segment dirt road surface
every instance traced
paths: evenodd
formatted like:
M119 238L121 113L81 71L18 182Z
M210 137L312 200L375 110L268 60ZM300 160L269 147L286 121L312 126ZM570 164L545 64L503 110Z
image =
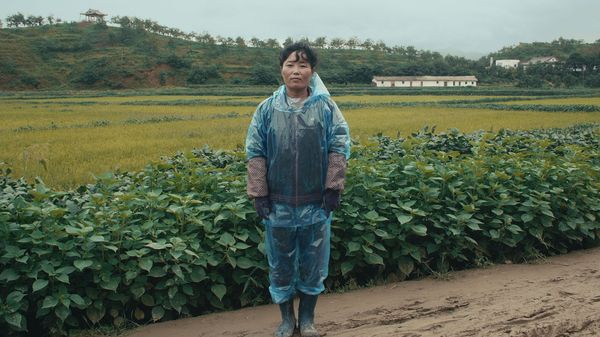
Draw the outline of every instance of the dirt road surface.
M449 273L449 280L429 278L421 280L402 282L339 294L327 294L320 297L316 314L317 329L326 337L375 336L425 337L430 336L484 336L488 337L501 336L543 337L564 336L600 336L600 248L550 258L530 264L508 264L479 269ZM279 310L274 304L149 325L133 331L128 337L203 337L224 336L247 337L271 336L279 321Z

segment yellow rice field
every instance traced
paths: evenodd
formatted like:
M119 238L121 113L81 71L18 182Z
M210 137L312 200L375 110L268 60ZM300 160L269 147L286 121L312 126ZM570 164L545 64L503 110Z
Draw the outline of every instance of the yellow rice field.
M59 188L70 188L93 181L93 176L107 171L122 170L138 170L165 155L172 155L178 151L186 151L206 145L215 148L231 149L243 146L246 130L255 107L264 97L225 96L129 96L121 97L34 99L0 98L0 162L12 168L16 175L30 179L39 175L48 185ZM380 132L389 135L406 135L425 126L436 126L439 132L455 127L464 132L476 130L497 130L501 128L524 129L546 127L561 127L586 122L600 122L600 113L509 111L423 106L393 108L376 107L345 109L344 114L350 126L353 138L363 141ZM485 96L378 96L358 95L333 97L339 103L366 103L427 102L481 99ZM591 104L600 105L600 98L580 98L536 100L531 104ZM133 102L143 102L144 105L127 105ZM178 101L185 101L185 105L176 105Z

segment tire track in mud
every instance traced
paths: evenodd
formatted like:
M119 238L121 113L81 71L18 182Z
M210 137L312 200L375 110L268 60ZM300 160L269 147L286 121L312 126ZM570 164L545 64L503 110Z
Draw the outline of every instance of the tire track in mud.
M535 296L527 299L526 309L516 308L515 314L490 326L484 328L479 332L481 336L539 337L594 336L600 336L600 283L597 269L586 268L569 275L564 275L553 277L542 282L548 287L533 288L531 292L546 292L543 296Z
M545 274L538 275L534 270L531 277L490 278L490 284L501 282L491 287L483 286L472 291L466 291L460 296L450 296L434 299L414 300L406 304L392 307L383 305L372 309L354 312L345 322L325 322L319 326L329 336L345 336L458 337L483 336L490 337L529 337L600 336L600 274L596 268L577 268L576 264L544 263L518 266L522 269L546 269Z
M321 330L326 333L332 333L336 331L344 330L347 332L355 331L357 336L367 336L367 334L362 334L359 332L370 329L375 326L394 326L401 327L403 323L428 317L435 317L447 315L469 306L469 302L463 300L457 297L448 297L445 304L441 305L429 306L420 301L415 301L407 305L392 308L380 307L362 312L356 312L347 322L339 323L330 321L320 324ZM427 327L426 330L436 330L444 325L443 324L457 320L455 319L447 319ZM421 336L417 333L409 332L398 336Z

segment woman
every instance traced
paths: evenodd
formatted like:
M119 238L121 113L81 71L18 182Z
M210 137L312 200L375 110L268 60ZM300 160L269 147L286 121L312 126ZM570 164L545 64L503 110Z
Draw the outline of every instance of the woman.
M280 305L282 321L274 336L292 336L296 325L292 300L297 293L300 297L298 323L301 336L319 336L314 325L314 311L318 295L324 290L323 282L327 276L329 259L331 212L339 206L341 193L344 187L346 164L350 150L349 130L343 116L316 72L317 56L310 46L303 43L296 43L283 49L280 54L281 75L285 84L259 105L250 124L246 140L246 154L248 161L248 195L254 199L254 205L265 226L266 248L269 265L270 292L273 302Z

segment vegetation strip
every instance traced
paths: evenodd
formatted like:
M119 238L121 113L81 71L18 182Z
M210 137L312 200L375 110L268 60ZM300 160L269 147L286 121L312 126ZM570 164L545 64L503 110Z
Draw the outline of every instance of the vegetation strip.
M172 115L159 116L143 119L128 119L117 123L106 120L96 120L86 124L65 125L63 126L52 123L48 126L39 127L35 127L28 125L19 127L12 130L14 132L44 131L45 130L73 129L90 128L105 127L113 125L150 124L171 122L184 121L194 121L220 119L227 119L245 117L250 117L250 113L241 114L233 111L225 114L212 114L204 116L191 116L187 117Z
M435 102L387 102L377 103L343 102L337 105L342 109L359 109L370 108L417 107L422 106L444 108L471 109L482 109L516 111L532 111L555 112L596 112L600 111L600 106L596 105L577 104L563 105L515 104L503 104L477 103L478 99L473 103L463 100L456 102L451 101ZM502 102L514 101L512 100L498 100ZM490 99L482 102L489 102L494 101Z
M0 327L9 335L65 334L72 327L103 323L119 324L124 318L142 322L157 321L268 302L268 297L262 226L245 194L246 167L243 153L215 151L206 148L170 157L139 172L119 172L98 177L96 182L70 191L54 191L38 180L34 185L10 176L10 168L3 168L0 177ZM326 285L331 290L351 283L366 284L375 278L396 277L407 278L506 261L518 262L600 243L600 125L592 124L561 130L479 132L465 135L456 130L438 134L428 127L404 139L379 136L375 145L355 145L349 165L347 188L333 224L330 275Z

